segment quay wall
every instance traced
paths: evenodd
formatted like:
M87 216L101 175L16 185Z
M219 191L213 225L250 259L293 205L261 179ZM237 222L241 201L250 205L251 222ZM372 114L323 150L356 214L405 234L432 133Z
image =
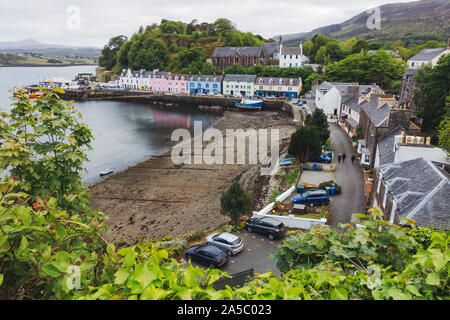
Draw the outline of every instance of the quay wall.
M107 100L129 102L152 104L160 104L170 106L181 106L202 109L223 110L236 109L235 103L241 101L237 98L212 97L204 96L176 95L167 95L155 94L144 92L109 90L74 90L66 89L64 93L59 96L65 100L84 101L101 100L105 101ZM284 101L264 101L263 108L264 111L283 111L287 113L291 116L293 115L292 106L288 103Z

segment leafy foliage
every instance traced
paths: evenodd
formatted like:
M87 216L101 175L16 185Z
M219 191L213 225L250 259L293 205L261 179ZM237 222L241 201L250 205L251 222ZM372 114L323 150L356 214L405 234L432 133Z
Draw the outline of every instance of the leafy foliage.
M19 189L36 197L46 198L50 196L56 197L60 203L67 202L64 198L72 193L78 193L82 191L82 179L80 173L83 169L83 162L87 161L86 152L91 148L90 144L92 137L90 129L84 124L79 121L81 115L70 103L62 102L57 95L62 92L58 89L52 90L47 90L40 88L45 95L33 101L25 91L17 91L13 101L12 107L9 113L2 112L3 119L0 123L0 136L1 140L0 159L0 170L8 169L12 176L18 177L22 182Z
M320 136L319 131L316 126L303 126L298 129L291 137L288 153L296 156L299 162L299 164L307 162L310 158L319 156L322 149L322 145Z
M360 53L358 54L353 54L327 67L325 76L327 80L332 81L347 82L370 83L379 83L383 89L399 89L394 86L398 85L406 68L405 62L397 60L394 56L383 51L378 51L373 54Z
M426 131L431 131L438 127L445 115L450 115L450 109L448 104L446 104L446 99L450 94L450 55L446 55L442 56L435 67L428 65L421 67L416 74L415 79L418 90L415 91L413 98L415 103L418 107L418 116L423 118L422 130Z

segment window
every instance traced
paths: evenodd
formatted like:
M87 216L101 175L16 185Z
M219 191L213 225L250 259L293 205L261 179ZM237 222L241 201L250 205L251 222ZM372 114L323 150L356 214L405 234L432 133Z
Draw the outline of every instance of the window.
M385 210L387 197L388 191L386 187L385 190L383 201L383 210L384 208Z

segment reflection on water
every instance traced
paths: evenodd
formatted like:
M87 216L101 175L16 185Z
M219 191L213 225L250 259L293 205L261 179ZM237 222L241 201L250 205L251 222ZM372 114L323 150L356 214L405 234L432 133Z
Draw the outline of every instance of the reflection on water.
M217 121L218 115L195 113L183 111L182 108L166 110L162 110L152 105L107 101L90 101L74 104L80 110L83 116L82 121L90 127L95 138L92 144L93 149L87 153L90 160L85 166L88 172L83 175L86 182L90 184L100 181L99 172L107 167L117 172L153 156L162 154L169 150L175 143L170 140L173 131L180 128L187 128L193 132L193 121L202 121L204 130L210 127Z

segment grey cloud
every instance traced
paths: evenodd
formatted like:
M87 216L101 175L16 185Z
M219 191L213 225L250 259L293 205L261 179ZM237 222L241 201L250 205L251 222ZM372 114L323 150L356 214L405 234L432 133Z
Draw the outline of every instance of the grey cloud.
M118 1L96 0L74 0L70 1L48 0L41 0L37 6L36 1L26 0L2 0L0 4L0 30L7 30L0 34L0 41L22 40L28 38L34 38L43 42L102 47L111 37L121 34L129 36L139 28L140 24L144 26L160 22L162 18L180 20L186 22L193 20L212 22L221 17L227 18L234 22L240 30L254 32L268 38L278 34L294 33L308 31L321 26L342 22L363 11L389 2L389 0L362 0L357 2L345 0L232 0L222 1L200 0L152 0L148 1L140 0ZM81 28L77 30L68 30L66 26L67 18L66 9L71 5L78 5L81 9ZM396 2L407 2L410 0L396 0Z

